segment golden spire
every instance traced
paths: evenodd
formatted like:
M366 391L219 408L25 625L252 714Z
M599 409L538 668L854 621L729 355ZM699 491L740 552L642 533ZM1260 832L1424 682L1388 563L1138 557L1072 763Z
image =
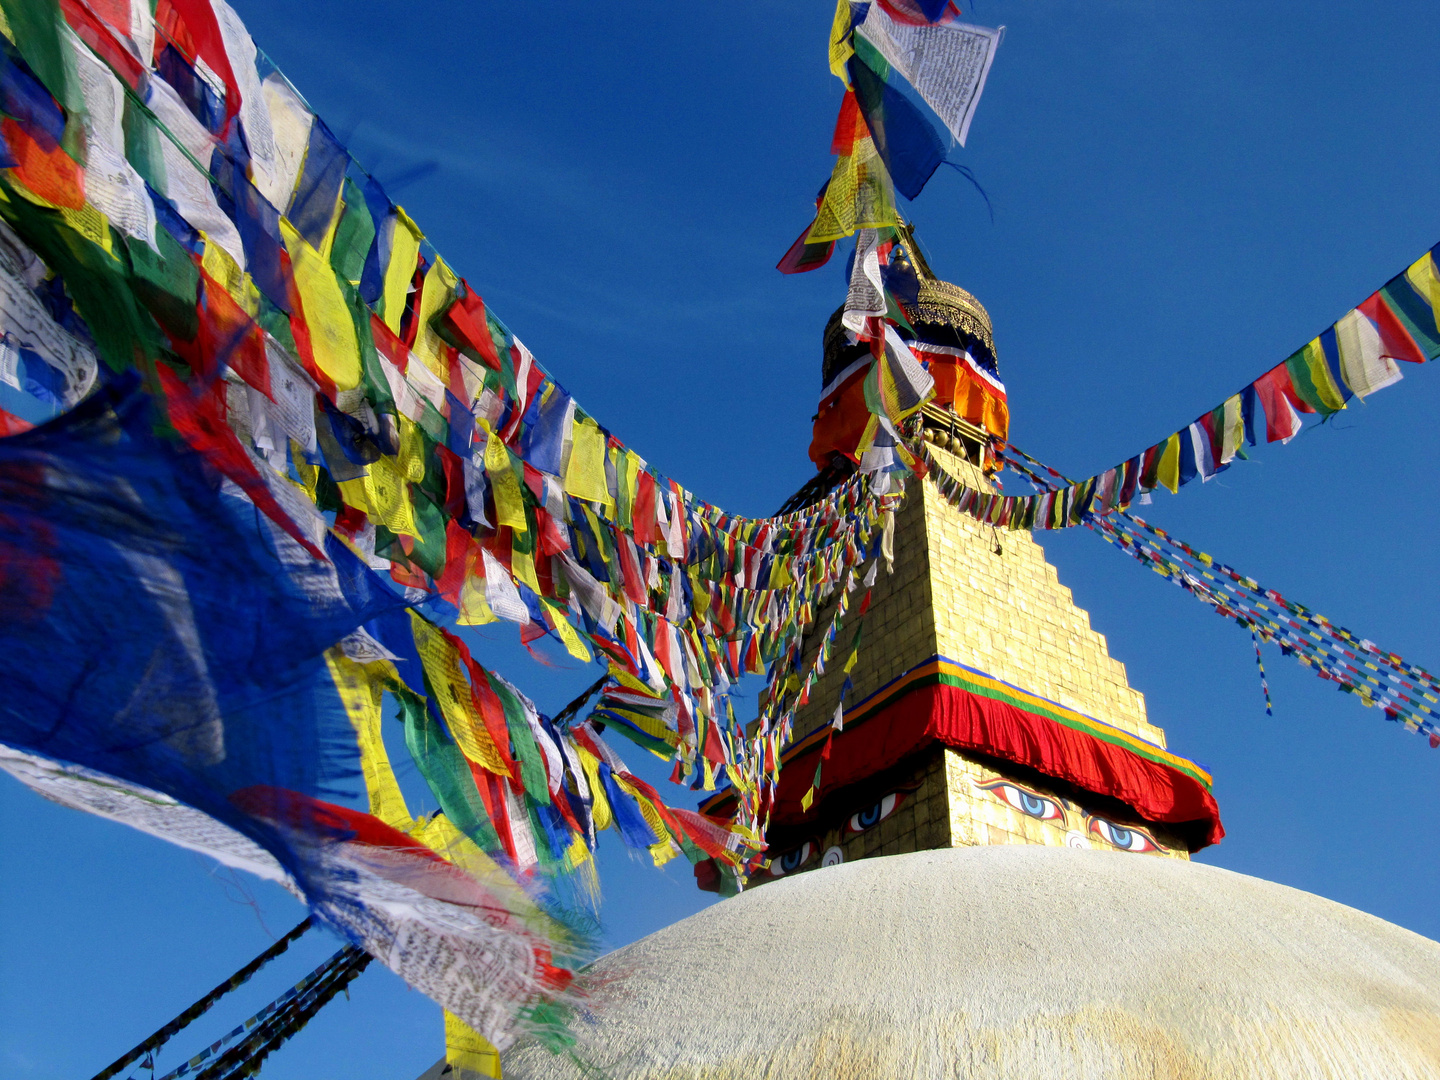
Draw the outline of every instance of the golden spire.
M897 227L901 249L915 269L919 282L918 298L914 305L902 302L907 316L922 340L926 338L925 327L950 328L979 340L994 358L995 354L992 325L987 311L975 297L963 288L936 278L915 239L913 223L903 223Z

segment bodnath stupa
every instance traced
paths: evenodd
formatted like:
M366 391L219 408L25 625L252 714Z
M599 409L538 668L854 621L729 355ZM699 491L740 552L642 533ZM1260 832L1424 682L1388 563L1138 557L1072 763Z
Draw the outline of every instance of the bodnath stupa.
M1440 1077L1440 944L1317 896L1188 861L1224 834L1205 768L1172 752L1118 663L1027 532L997 532L950 507L928 478L912 484L895 524L894 571L877 575L857 665L829 670L797 717L768 834L772 859L744 893L609 955L593 966L594 1010L570 1056L522 1043L503 1054L504 1077L705 1078L1103 1077L1107 1078ZM969 292L934 278L908 231L891 256L913 266L917 285L900 314L938 389L920 420L934 463L972 487L989 488L993 448L1008 436L1008 414L989 315ZM811 449L821 476L796 499L814 498L848 469L842 450L862 422L864 354L835 314L825 332L824 390ZM704 809L723 815L730 804L722 791ZM462 1074L441 1062L429 1076ZM806 798L820 764L819 794ZM719 884L700 866L701 887Z

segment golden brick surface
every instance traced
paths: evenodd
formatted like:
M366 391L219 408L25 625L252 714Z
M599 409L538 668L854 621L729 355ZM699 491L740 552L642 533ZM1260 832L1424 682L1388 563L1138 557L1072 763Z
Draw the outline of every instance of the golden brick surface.
M936 653L1164 746L1164 732L1147 721L1143 696L1129 687L1124 666L1109 656L1104 636L1097 633L1028 532L997 531L950 507L931 480L912 482L896 520L894 573L878 572L848 704L852 706ZM1026 771L932 744L887 773L841 791L824 790L805 822L771 833L772 869L758 873L755 883L841 861L941 847L1016 843L1110 848L1188 859L1186 842L1163 827L1141 821L1114 802L1048 783ZM830 722L836 705L863 585L852 595L852 615L838 631L832 657L808 704L796 713L795 740ZM947 471L972 487L990 487L976 467L937 447L934 456ZM816 628L828 627L834 606L819 613ZM805 654L806 671L818 647L818 631Z
M1109 656L1104 637L1095 631L1028 532L997 531L950 507L930 480L911 482L896 522L894 573L878 575L848 704L856 703L932 655L942 655L1164 746L1164 732L1147 721L1143 696L1128 686L1124 665ZM844 677L839 671L852 634L853 614L837 635L835 653L826 673L796 718L795 739L830 721ZM932 453L945 468L967 484L988 487L977 468L937 447ZM806 653L808 666L818 645L818 633ZM832 610L824 610L816 626L827 626Z

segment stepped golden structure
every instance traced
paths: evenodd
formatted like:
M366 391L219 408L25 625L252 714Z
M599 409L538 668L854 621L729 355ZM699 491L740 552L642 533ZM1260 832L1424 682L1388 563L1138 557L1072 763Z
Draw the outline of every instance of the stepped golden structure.
M893 571L877 575L839 731L831 731L845 677L842 649L797 715L769 837L773 858L756 883L859 858L972 845L1023 844L1100 848L1183 859L1221 834L1205 770L1167 751L1164 732L1147 719L1145 702L1028 532L998 532L950 506L932 477L912 481L895 523ZM968 291L934 278L908 233L893 257L913 260L920 286L904 313L914 330L910 345L936 376L938 400L924 408L920 428L938 467L969 487L992 491L993 448L1006 437L1008 424L989 314ZM838 310L824 333L826 393L816 431L844 407L843 374L868 356L868 347L846 335ZM962 392L967 382L1003 406L977 408L978 395ZM821 780L808 807L801 804L819 765ZM708 804L713 813L727 810L723 794ZM844 474L845 462L833 456L831 475ZM803 664L807 671L819 641L811 641ZM836 644L852 636L853 613ZM814 624L828 626L828 610Z

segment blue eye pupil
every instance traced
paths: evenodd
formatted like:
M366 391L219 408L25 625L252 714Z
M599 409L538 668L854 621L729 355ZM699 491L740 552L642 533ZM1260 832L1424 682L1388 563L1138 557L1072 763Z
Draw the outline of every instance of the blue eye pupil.
M877 804L857 815L859 825L863 828L867 828L874 825L880 820L881 812L881 806Z
M1025 813L1038 818L1044 816L1046 800L1022 791L1020 795L1022 807Z
M781 862L782 869L788 872L795 869L800 865L801 861L802 850L798 849L788 853L782 857Z
M1133 839L1133 835L1130 830L1117 827L1111 825L1112 842L1119 847L1126 848L1130 847Z

